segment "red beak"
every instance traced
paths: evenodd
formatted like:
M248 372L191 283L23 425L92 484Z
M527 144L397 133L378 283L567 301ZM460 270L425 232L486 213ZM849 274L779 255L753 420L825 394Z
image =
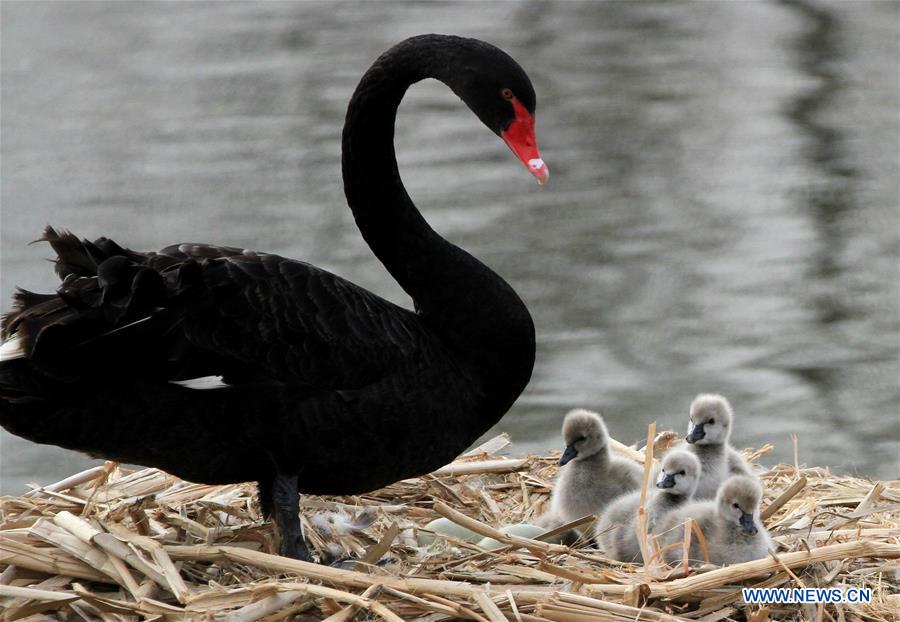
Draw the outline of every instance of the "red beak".
M512 102L516 116L507 128L499 134L517 157L538 180L539 184L545 184L549 178L549 170L540 156L535 135L535 121L533 117L519 100L514 98Z

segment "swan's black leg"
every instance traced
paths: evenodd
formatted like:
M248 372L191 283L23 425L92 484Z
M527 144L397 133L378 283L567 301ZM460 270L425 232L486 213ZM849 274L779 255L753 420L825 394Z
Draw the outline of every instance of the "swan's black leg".
M299 517L299 507L298 478L294 476L288 476L277 473L271 481L260 481L258 485L260 504L265 515L273 517L278 528L281 539L280 555L305 561L313 561L305 542Z

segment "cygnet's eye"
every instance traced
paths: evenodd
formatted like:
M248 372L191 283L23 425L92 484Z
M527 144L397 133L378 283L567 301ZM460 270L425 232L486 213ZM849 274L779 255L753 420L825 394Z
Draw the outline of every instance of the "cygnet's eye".
M715 424L715 420L714 419L710 419L707 423L709 425L713 425Z
M685 470L681 470L680 472L676 473L676 475L679 475L684 476L686 474Z
M514 96L513 92L508 88L504 88L502 89L501 90L501 95L504 99L509 100L513 100Z
M740 507L738 503L733 503L732 506L733 508L740 509Z

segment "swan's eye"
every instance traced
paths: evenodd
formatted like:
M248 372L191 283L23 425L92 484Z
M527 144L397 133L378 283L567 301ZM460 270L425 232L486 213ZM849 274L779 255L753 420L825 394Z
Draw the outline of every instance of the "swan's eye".
M738 503L734 503L732 504L733 508L739 509L739 505Z
M686 474L684 469L679 472L675 474L678 475L684 476Z
M509 100L513 100L514 96L513 92L508 88L503 88L501 91L501 95L504 99Z
M710 419L708 422L708 425L713 425L715 424L715 420L714 419Z

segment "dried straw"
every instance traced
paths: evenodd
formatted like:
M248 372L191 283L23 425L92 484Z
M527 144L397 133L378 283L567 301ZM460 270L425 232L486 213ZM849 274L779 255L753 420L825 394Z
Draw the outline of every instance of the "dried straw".
M128 470L110 462L16 497L0 497L0 620L102 619L108 622L146 620L324 620L344 622L354 619L439 621L454 619L527 622L609 620L720 620L743 615L749 620L802 620L808 613L791 607L747 608L741 601L740 586L849 586L873 588L874 602L867 605L827 605L811 612L823 620L880 622L900 618L900 481L876 482L854 477L837 477L823 469L784 464L760 473L765 489L762 517L781 548L768 558L722 568L666 568L652 536L641 536L648 567L612 562L590 546L569 547L551 542L550 533L533 539L502 533L498 527L534 519L547 508L556 457L501 458L495 454L510 443L501 435L432 474L399 482L373 493L352 497L303 499L304 530L316 555L327 557L349 555L354 560L337 568L278 557L273 525L262 522L251 484L220 486L190 484L154 469ZM506 546L491 551L451 538L439 538L425 549L416 544L416 531L440 515ZM614 444L621 452L649 466L672 444L672 434L650 432L646 451ZM590 516L562 528L585 527ZM771 448L745 454L758 460ZM330 525L355 524L356 529L333 529ZM329 512L343 517L329 523Z

